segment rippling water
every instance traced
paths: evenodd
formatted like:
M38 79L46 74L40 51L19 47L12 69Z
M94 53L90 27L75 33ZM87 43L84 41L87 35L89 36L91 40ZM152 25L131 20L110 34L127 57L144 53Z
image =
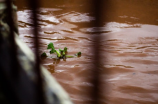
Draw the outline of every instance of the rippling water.
M65 0L65 2L52 1L46 0L43 4L39 14L40 26L40 38L41 42L40 47L40 52L50 52L46 49L48 43L53 42L56 48L61 48L68 47L68 54L74 54L79 51L82 51L82 56L78 58L69 58L65 60L56 60L48 58L43 60L43 64L52 74L59 82L65 89L69 94L72 100L77 104L89 104L92 100L89 96L88 91L93 85L87 81L90 77L89 74L91 70L91 60L93 56L91 48L94 42L90 37L96 37L98 32L104 37L101 41L102 43L102 63L100 67L102 71L101 78L102 87L101 100L102 104L158 104L158 34L158 0L114 0L110 2L108 10L107 15L103 14L107 20L103 20L102 27L90 27L90 23L92 23L95 19L91 12L87 9L91 5L83 0ZM18 13L18 18L20 37L33 51L34 49L33 43L32 39L34 38L31 32L32 19L30 16L31 11L27 6L23 5L23 2L20 2L17 4L19 8Z

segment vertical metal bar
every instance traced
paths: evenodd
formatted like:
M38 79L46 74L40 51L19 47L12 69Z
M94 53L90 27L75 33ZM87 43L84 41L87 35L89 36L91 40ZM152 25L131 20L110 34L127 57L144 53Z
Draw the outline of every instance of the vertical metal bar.
M39 50L39 40L38 36L39 36L38 30L39 32L38 27L38 18L37 13L39 9L39 6L40 0L28 0L29 4L29 6L30 6L32 10L33 24L33 33L35 37L34 39L35 51L35 71L37 75L37 95L39 99L38 98L39 104L45 104L45 99L43 86L42 73L40 69L40 65Z
M101 39L103 38L101 34L102 33L96 32L98 34L94 34L98 36L90 35L93 37L91 37L94 43L93 44L93 53L94 55L92 63L92 77L93 77L91 81L94 86L91 93L91 98L94 100L92 104L98 104L102 103L100 101L101 85L100 81L101 81L100 77L101 71L100 67L101 63L101 54L102 56L101 48L104 48L102 47L101 46ZM102 16L105 16L106 12L103 7L108 6L108 2L107 1L109 0L94 0L92 1L93 3L93 10L92 10L96 19L93 25L93 27L98 27L95 31L101 31L98 29L100 29L99 27L103 27L103 26ZM102 11L104 10L104 12Z
M10 48L11 59L13 59L11 61L13 66L12 66L14 70L12 70L12 72L14 76L14 77L18 77L19 67L17 55L17 47L15 42L14 33L14 26L15 22L13 18L14 16L13 15L12 0L5 0L6 6L7 6L7 10L6 10L8 15L7 16L7 20L9 27L9 31L10 29L9 33L10 31L9 38L11 47Z

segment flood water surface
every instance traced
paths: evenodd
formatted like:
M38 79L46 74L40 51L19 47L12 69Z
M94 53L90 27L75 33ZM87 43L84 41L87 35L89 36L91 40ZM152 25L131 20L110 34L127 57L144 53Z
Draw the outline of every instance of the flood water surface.
M45 52L49 55L49 50L47 50L47 44L53 42L56 49L68 47L68 54L72 55L80 51L82 52L82 56L75 58L68 58L65 60L56 60L51 58L47 58L42 60L43 64L47 70L51 73L69 94L72 100L76 104L91 104L92 100L89 95L89 89L95 86L89 82L92 66L91 66L93 55L92 48L95 41L92 40L92 36L94 38L98 36L97 33L99 33L103 37L101 40L101 47L102 61L99 69L102 71L100 76L101 80L101 96L100 98L101 104L158 104L158 33L158 0L115 0L111 1L109 5L107 14L103 14L103 18L102 27L91 27L90 25L95 19L93 12L88 9L91 5L83 0L66 0L63 2L46 0L40 10L39 16L40 30L40 53ZM34 37L32 33L31 34L32 18L30 16L31 10L26 6L22 6L22 3L18 2L17 5L19 7L18 12L18 18L20 38L34 51L33 39ZM103 19L105 15L106 20Z

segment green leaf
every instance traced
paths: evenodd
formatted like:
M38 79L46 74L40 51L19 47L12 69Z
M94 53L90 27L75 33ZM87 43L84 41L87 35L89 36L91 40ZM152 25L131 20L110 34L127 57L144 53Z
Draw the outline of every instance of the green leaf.
M65 50L59 49L59 51L60 53L64 51Z
M52 42L48 44L47 49L54 49L55 50L53 43Z
M60 51L55 50L57 54L57 57L60 57L62 55L58 52Z
M47 55L44 51L41 55L41 57L47 57Z
M79 57L81 56L81 52L79 52L75 54L78 58Z
M65 47L64 49L65 53L67 51L67 47Z
M65 55L65 51L64 50L62 54Z
M57 51L55 49L51 49L50 54L55 53Z
M81 55L81 52L76 53L79 55Z
M75 56L66 55L67 58L73 58Z

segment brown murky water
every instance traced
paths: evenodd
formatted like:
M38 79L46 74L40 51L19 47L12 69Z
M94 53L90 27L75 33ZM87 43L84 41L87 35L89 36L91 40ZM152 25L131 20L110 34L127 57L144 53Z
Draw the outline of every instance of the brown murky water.
M158 104L158 35L158 0L111 0L108 9L108 13L103 15L103 19L105 16L107 20L103 20L102 24L102 27L98 27L103 38L102 40L102 63L100 67L102 71L101 78L102 87L101 100L102 104ZM62 2L59 0L45 0L42 4L40 15L40 39L43 43L40 44L41 53L44 51L48 53L50 52L46 49L48 43L53 42L56 48L61 48L68 47L68 54L74 54L79 51L82 51L82 56L78 58L69 58L65 60L55 60L48 58L43 60L43 64L52 74L59 82L65 89L69 94L72 100L77 104L89 104L92 100L89 96L88 89L94 86L88 82L91 69L91 60L93 56L91 49L93 41L90 37L97 36L95 31L96 27L90 27L90 25L95 19L93 15L89 8L91 4L86 0L65 0ZM23 0L22 0L17 3L18 7L18 17L20 37L32 50L34 50L33 41L32 43L33 36L30 30L32 18L29 17L30 11L28 7L24 4Z

